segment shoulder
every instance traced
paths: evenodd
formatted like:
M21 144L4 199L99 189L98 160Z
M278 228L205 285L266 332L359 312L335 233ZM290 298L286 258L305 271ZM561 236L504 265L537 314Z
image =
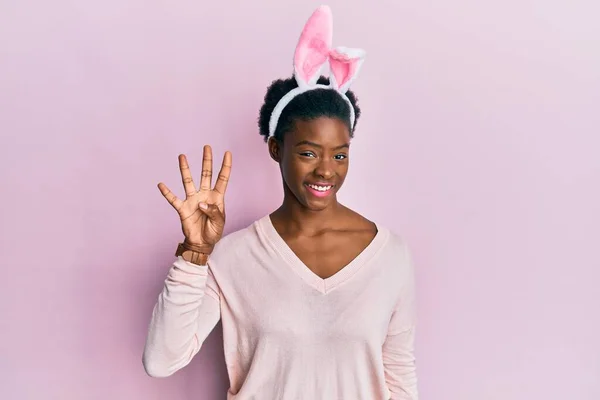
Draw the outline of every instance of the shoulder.
M257 222L255 221L247 226L236 230L224 235L217 243L212 254L212 259L220 259L239 251L244 248L250 246L257 236Z
M395 252L403 257L410 256L409 244L407 240L403 234L399 233L388 227L377 223L378 228L386 232L388 237L388 246Z
M408 298L413 296L416 284L416 270L413 262L412 253L408 242L404 236L378 223L379 232L385 232L387 237L386 242L380 254L380 261L383 265L387 282L391 286L398 297L398 301L402 298Z
M394 268L405 272L411 274L414 272L414 266L411 247L408 241L404 235L384 225L385 224L376 223L378 229L382 234L386 236L386 242L384 248L384 255L385 259L390 261Z

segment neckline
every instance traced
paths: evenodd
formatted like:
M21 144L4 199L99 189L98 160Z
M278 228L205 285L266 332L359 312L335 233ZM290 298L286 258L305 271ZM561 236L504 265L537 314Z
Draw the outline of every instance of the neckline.
M388 238L389 234L388 230L375 222L377 228L377 232L375 236L367 246L352 260L333 275L327 278L322 278L312 271L294 252L276 230L272 222L269 213L257 221L259 227L289 266L309 285L323 294L327 294L344 282L349 279L377 253L381 249Z

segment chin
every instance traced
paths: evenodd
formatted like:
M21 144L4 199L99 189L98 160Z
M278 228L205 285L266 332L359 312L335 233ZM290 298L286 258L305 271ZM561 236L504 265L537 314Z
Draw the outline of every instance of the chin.
M323 210L329 207L337 202L336 196L335 192L326 197L319 198L305 192L302 196L302 200L301 202L304 206L310 210L314 211L318 211Z
M316 204L313 202L304 202L304 207L312 211L321 211L328 208L330 206L330 202L318 204Z

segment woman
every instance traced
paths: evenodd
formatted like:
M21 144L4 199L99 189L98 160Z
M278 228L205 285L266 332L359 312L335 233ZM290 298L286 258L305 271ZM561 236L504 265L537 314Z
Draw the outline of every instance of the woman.
M228 399L290 400L417 399L416 373L413 349L415 324L414 301L414 275L407 244L386 228L368 220L338 202L336 196L347 174L349 162L349 146L360 111L353 93L348 90L349 83L354 79L365 52L343 48L330 50L331 16L328 7L320 7L308 20L296 50L294 78L275 81L268 89L259 117L260 132L265 138L271 158L279 164L284 188L284 198L281 207L245 228L222 238L225 221L224 196L231 169L232 155L226 151L216 183L212 189L212 152L209 146L204 147L202 174L199 189L194 185L186 157L180 154L179 163L186 196L185 200L178 199L163 183L158 184L160 191L179 213L185 238L176 250L177 259L171 268L153 312L143 359L146 372L152 376L169 376L189 363L219 320L223 325L225 358L230 382ZM329 63L331 79L318 76L323 63Z

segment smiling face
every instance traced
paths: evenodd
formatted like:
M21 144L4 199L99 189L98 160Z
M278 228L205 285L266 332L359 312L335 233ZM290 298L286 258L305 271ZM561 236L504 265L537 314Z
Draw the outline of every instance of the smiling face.
M284 183L285 201L296 201L310 210L321 210L337 203L336 193L341 187L347 174L349 163L349 154L350 134L347 124L337 118L320 117L312 120L296 120L293 129L285 134L284 142L280 143L273 139L269 141L269 150L272 158L279 163Z

